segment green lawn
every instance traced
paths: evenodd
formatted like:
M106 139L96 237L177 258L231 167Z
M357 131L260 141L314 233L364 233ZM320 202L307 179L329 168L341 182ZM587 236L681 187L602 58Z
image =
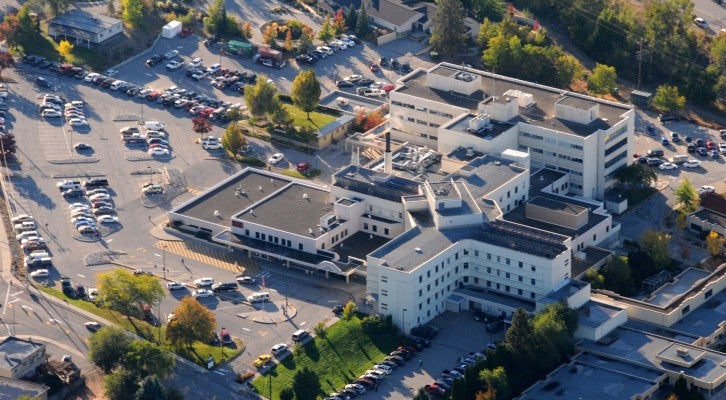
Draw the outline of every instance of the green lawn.
M309 120L307 113L292 105L283 103L283 107L287 110L289 114L293 119L293 125L296 126L306 127L316 131L321 128L334 121L337 117L333 115L325 114L317 112L311 112Z
M48 294L58 298L70 304L100 317L138 335L143 338L158 344L159 332L164 338L165 334L165 325L160 329L142 320L132 317L127 317L121 313L104 308L98 307L93 303L85 300L68 298L61 290L37 285L38 289ZM161 346L197 364L206 368L207 364L207 360L211 355L217 364L235 355L244 348L244 343L238 341L236 349L208 345L204 343L198 342L194 343L192 349L174 347L164 339Z
M339 389L359 376L376 362L381 360L399 344L395 334L369 334L361 328L360 319L355 317L349 321L341 320L329 328L324 338L316 337L289 355L279 364L264 376L254 380L253 385L260 394L271 399L279 399L281 389L290 388L295 392L295 400L304 400L324 397L335 389Z

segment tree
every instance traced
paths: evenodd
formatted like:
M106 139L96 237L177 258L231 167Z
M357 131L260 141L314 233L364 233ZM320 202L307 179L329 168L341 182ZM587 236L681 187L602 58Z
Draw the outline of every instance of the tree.
M310 118L310 112L315 111L319 103L321 92L320 84L313 69L306 69L297 75L293 82L291 94L290 95L295 106L306 112L309 120Z
M165 295L165 291L157 278L150 275L133 275L124 269L117 269L112 271L98 274L97 279L99 283L100 301L105 306L123 313L127 315L133 315L139 313L143 308L143 304L153 304L162 299Z
M327 329L326 325L324 321L320 321L319 323L315 325L314 330L315 336L321 338L325 338L325 337L327 333Z
M139 389L135 376L129 371L122 367L117 367L113 372L106 376L104 386L104 394L111 400L136 400L136 394Z
M126 25L133 28L140 26L143 21L144 15L143 8L143 4L142 0L121 0L122 8L123 10L122 15L122 19Z
M694 211L698 208L700 201L700 197L696 190L690 182L690 180L685 176L674 193L676 198L676 203L680 205L684 213L689 213Z
M600 270L604 281L603 287L608 290L610 290L625 296L628 296L632 294L635 286L632 276L633 275L628 261L625 257L615 256L608 261L608 263Z
M4 80L4 78L2 78L2 72L4 69L14 67L15 63L14 59L10 53L6 52L0 52L0 81ZM13 152L14 154L14 149Z
M671 113L672 112L679 112L685 108L686 99L685 96L680 95L678 87L669 85L662 85L657 88L656 93L653 98L652 103L654 107L663 112Z
M635 186L647 186L656 181L658 177L652 168L648 168L640 164L632 164L630 165L625 165L617 169L614 173L614 175L620 182Z
M229 20L227 17L226 8L223 0L215 0L213 4L209 7L208 14L204 21L205 28L209 33L224 36L227 32L227 24Z
M364 132L374 128L384 122L384 118L380 111L373 111L365 117L365 119L362 124L362 128Z
M70 56L75 46L68 41L66 40L61 40L59 44L59 46L58 50L61 56L66 59Z
M445 58L452 59L462 48L465 42L465 36L467 28L464 22L465 18L465 12L460 0L441 0L437 11L432 20L432 32L430 40L433 50Z
M501 21L506 10L506 6L504 0L473 0L471 7L478 21L487 18L492 21Z
M348 28L346 25L346 18L342 8L339 8L336 12L333 21L334 34L337 36L343 34Z
M149 376L144 379L141 383L139 388L135 395L135 400L167 400L167 396L166 391L163 386L159 380L156 376Z
M640 240L641 249L649 256L652 258L654 263L657 268L662 269L670 266L671 258L670 247L669 247L671 236L663 232L652 230L648 230L641 235Z
M203 117L196 117L192 119L192 128L194 132L199 134L202 136L212 131L212 125L210 121Z
M325 20L324 20L322 25L318 34L318 39L322 41L327 44L335 37L335 29L332 24L329 16L326 16Z
M494 396L489 398L493 400L504 400L509 398L509 389L507 381L507 375L506 371L501 365L493 369L483 369L479 374L478 378L481 384L485 385L488 393L494 391Z
M246 85L244 93L245 101L251 115L258 117L273 115L280 108L282 108L278 96L277 88L270 82L268 82L266 77L258 77L255 85Z
M42 0L50 9L53 16L57 16L63 13L73 4L73 0Z
M313 46L314 32L309 26L305 25L301 30L301 34L299 39L298 48L300 52L306 52Z
M251 40L253 36L253 30L252 26L250 22L244 22L246 23L242 24L241 31L243 38L247 40Z
M706 238L706 246L713 257L718 256L722 252L725 240L724 237L713 231L711 231Z
M183 344L189 346L195 341L202 341L206 342L212 335L216 327L216 318L214 314L198 302L195 298L189 297L185 297L179 303L173 312L176 317L168 324L166 332L166 338L175 345L179 345Z
M238 154L241 149L247 145L247 140L242 131L241 127L238 123L234 122L228 125L223 136L221 140L222 146L225 150L234 155Z
M343 312L342 316L344 320L350 320L357 312L357 305L352 301L348 301L343 308Z
M89 359L107 373L113 370L121 361L130 348L131 344L131 340L122 328L114 327L103 327L93 335L89 336Z
M266 44L272 48L277 48L278 23L272 22L266 26L263 35L263 44Z
M366 38L371 32L370 20L365 7L365 3L361 1L361 7L357 17L356 31L356 35L362 38Z
M592 74L587 78L588 90L595 94L607 94L611 92L615 86L617 77L615 67L610 66L598 63L597 62Z
M346 15L346 20L345 22L347 26L353 28L357 26L358 12L352 5L348 7L348 11Z
M604 283L604 279L603 275L593 268L591 268L586 271L585 280L591 284L591 289L599 289L603 287Z
M164 378L170 374L174 365L175 361L172 355L158 346L150 342L143 340L133 340L124 358L124 367L134 374L140 379L153 375L159 378Z

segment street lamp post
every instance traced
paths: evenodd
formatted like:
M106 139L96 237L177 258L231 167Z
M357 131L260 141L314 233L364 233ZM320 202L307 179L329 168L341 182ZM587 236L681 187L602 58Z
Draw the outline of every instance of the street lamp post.
M161 302L157 300L157 317L158 335L158 345L161 346L161 324L162 326L161 319L161 308L160 306Z
M288 305L289 307L288 298L288 293L290 285L289 283L286 283L285 298L285 307L284 314L287 315L288 315Z
M404 308L402 310L402 330L404 333L406 332L405 327L405 314L407 310L408 309Z
M166 256L165 258L167 246L165 245L164 244L162 251L163 249L162 256L162 265L163 275L163 279L166 280Z

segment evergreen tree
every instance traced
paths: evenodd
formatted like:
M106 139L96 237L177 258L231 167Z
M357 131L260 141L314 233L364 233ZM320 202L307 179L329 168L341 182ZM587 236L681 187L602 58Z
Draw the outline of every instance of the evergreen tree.
M155 376L151 376L146 378L142 381L140 386L136 394L136 400L166 400L167 398L166 392L160 381Z
M369 35L371 31L370 20L367 14L364 2L361 2L361 7L359 12L357 16L356 27L356 35L361 38L365 38Z
M208 17L205 18L204 25L208 32L214 34L222 36L226 33L227 24L228 20L224 0L215 0L213 4L209 9Z
M358 12L353 6L348 7L348 12L346 15L346 25L350 28L357 28Z
M432 34L430 40L433 49L444 58L449 60L453 59L456 54L460 52L466 40L465 36L467 29L465 22L465 10L459 0L440 0L437 12L433 17L432 26Z

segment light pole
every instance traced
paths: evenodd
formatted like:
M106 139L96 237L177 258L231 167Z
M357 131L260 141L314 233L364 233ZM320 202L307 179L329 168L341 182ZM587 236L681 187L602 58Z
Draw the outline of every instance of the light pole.
M405 334L406 333L405 326L405 314L407 310L408 309L404 308L402 310L402 330Z
M165 254L166 254L167 245L164 245L162 251L163 249L162 256L162 265L163 275L163 279L166 280L166 264L165 260L166 260Z
M288 300L288 293L290 285L289 283L286 283L285 298L285 307L284 314L287 315L288 315L288 305L289 307Z
M147 166L148 174L150 177L150 184L153 184L153 177L152 168L151 166Z
M162 327L161 318L161 310L160 306L161 302L157 300L157 312L158 316L157 316L158 334L158 344L160 348L161 346L161 325Z

